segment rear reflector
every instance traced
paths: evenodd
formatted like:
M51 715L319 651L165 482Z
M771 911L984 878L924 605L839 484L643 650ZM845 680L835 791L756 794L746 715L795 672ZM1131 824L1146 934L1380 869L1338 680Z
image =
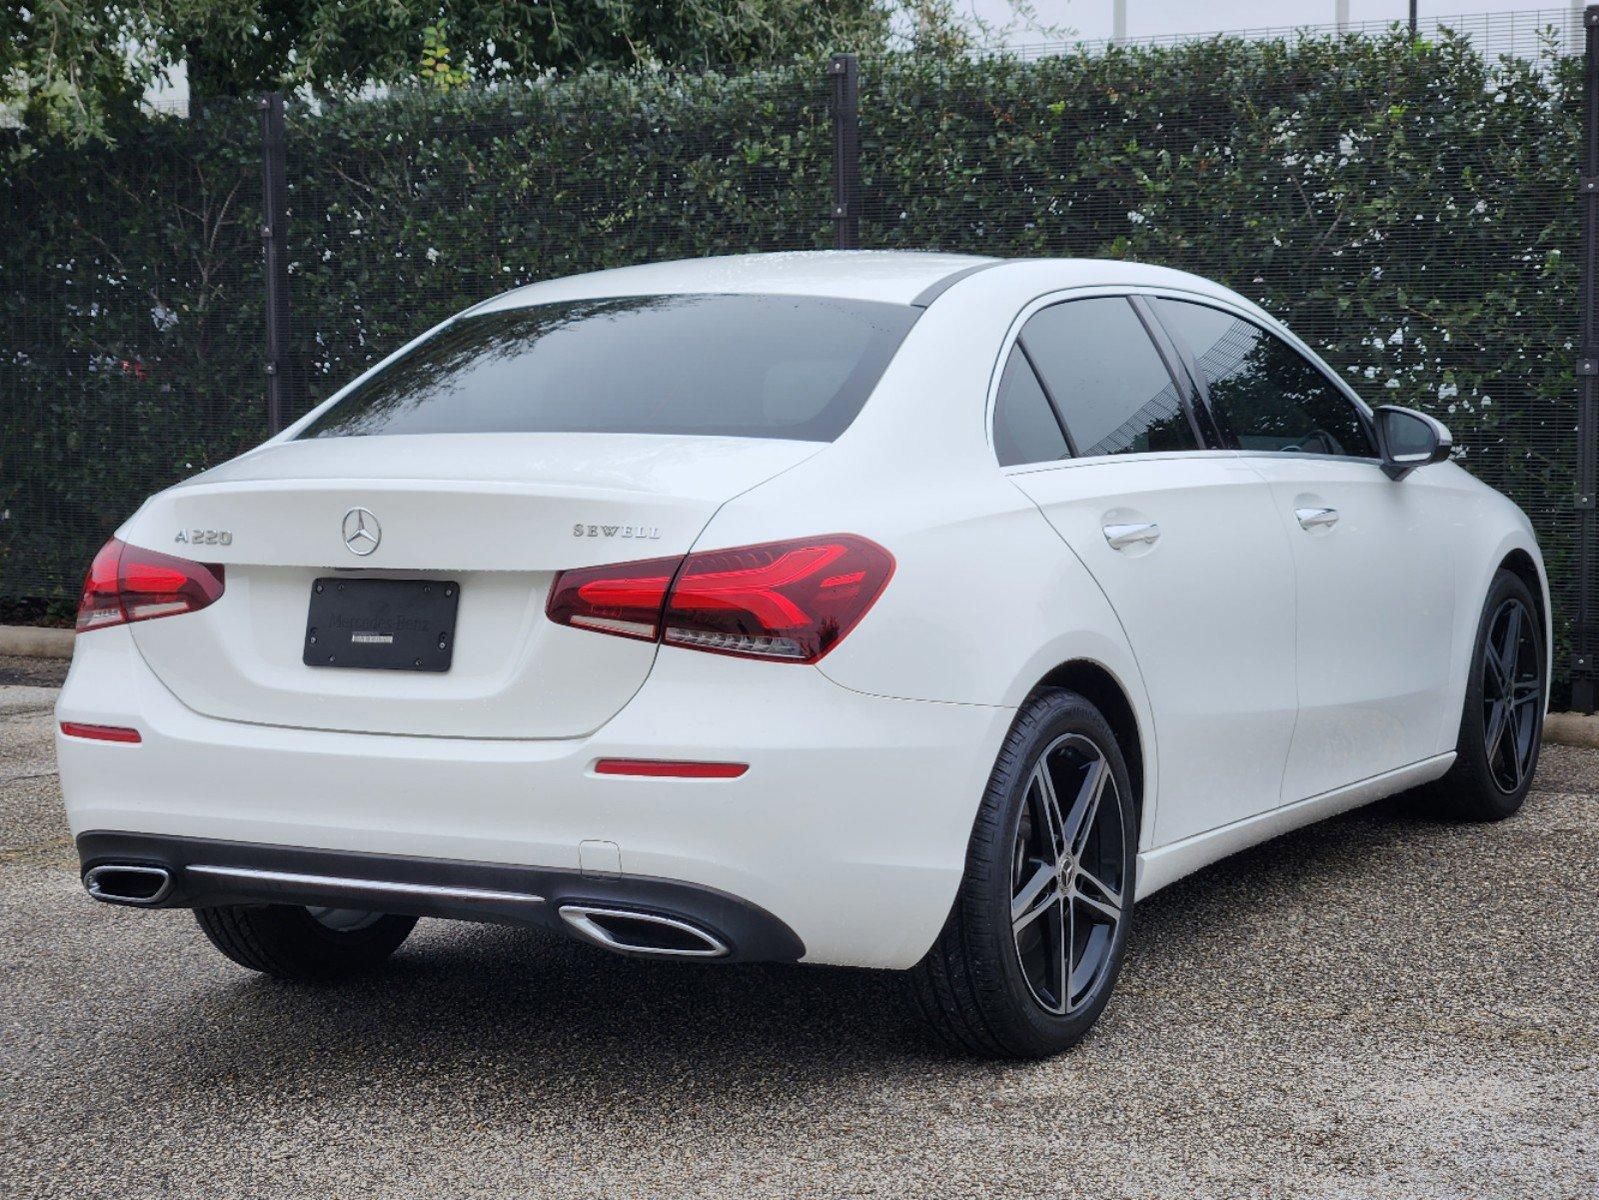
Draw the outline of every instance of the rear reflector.
M619 759L601 759L596 762L594 769L596 774L653 777L707 779L738 778L747 772L749 765L740 763Z
M125 544L113 538L97 553L86 578L77 616L76 629L79 633L115 625L196 611L210 605L224 593L224 568L220 565L194 562L141 547Z
M79 738L121 743L137 744L141 742L141 734L135 729L131 728L67 722L60 722L60 730L64 735Z
M862 619L892 577L895 563L888 551L863 537L841 534L695 553L681 559L664 559L562 572L554 583L546 612L552 620L579 628L737 656L803 663L816 663Z

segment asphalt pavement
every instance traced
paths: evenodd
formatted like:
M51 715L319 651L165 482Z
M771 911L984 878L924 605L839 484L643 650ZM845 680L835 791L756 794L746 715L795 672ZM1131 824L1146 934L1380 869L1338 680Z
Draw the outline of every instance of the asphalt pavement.
M50 672L0 659L0 1197L28 1197L902 1197L1489 1197L1591 1199L1599 1194L1599 752L1550 747L1525 812L1495 827L1442 824L1402 797L1256 848L1175 885L1139 906L1122 986L1094 1034L1074 1051L1046 1063L992 1064L952 1056L926 1041L890 974L797 966L714 967L630 961L544 933L425 920L384 974L327 990L280 984L240 971L212 950L187 912L141 912L96 905L81 892L53 770Z

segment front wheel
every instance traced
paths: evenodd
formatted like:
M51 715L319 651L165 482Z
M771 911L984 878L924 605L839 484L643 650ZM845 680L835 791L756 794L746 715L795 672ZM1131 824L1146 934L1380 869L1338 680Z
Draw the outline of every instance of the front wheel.
M1042 689L1025 703L1005 742L981 804L969 846L965 876L951 913L934 947L910 973L912 995L930 1025L942 1039L958 1049L991 1057L1043 1057L1069 1048L1087 1033L1108 1001L1123 960L1131 910L1137 835L1129 776L1121 749L1106 719L1083 696L1061 689Z
M1518 575L1502 570L1495 576L1484 605L1473 650L1454 765L1432 788L1432 794L1448 814L1471 821L1498 821L1519 811L1530 788L1539 757L1545 698L1545 646L1539 618L1541 608L1529 587Z

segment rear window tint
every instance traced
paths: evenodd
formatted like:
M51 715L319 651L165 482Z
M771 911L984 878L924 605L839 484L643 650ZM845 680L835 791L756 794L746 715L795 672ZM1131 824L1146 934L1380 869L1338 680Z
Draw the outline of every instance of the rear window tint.
M1173 380L1135 310L1125 297L1104 297L1060 303L1039 311L1025 325L1019 338L1062 415L1079 457L1198 449L1198 443Z
M994 423L994 440L997 458L1001 466L1056 461L1069 456L1069 449L1061 427L1032 367L1019 346L1012 349L1006 363L997 396Z
M814 297L763 295L657 295L563 302L462 317L366 380L303 430L300 438L401 434L527 432L596 432L689 434L831 441L851 423L921 310L903 305Z

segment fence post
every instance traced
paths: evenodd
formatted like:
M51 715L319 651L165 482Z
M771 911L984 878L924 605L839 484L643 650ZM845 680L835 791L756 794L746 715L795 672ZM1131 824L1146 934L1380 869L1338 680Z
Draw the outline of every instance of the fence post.
M280 432L294 406L294 374L290 341L290 310L288 285L286 144L283 94L275 92L260 97L263 200L261 235L264 249L266 282L267 422L270 434Z
M832 80L832 105L834 180L833 219L835 223L835 244L838 249L858 249L860 244L859 186L859 61L855 55L839 53L831 56L828 69Z
M1599 488L1599 5L1590 5L1584 10L1585 64L1583 111L1583 155L1580 191L1582 202L1580 328L1577 371L1579 384L1575 505L1577 509L1576 606L1573 629L1572 707L1589 714L1595 710L1594 623L1596 534L1596 492Z

